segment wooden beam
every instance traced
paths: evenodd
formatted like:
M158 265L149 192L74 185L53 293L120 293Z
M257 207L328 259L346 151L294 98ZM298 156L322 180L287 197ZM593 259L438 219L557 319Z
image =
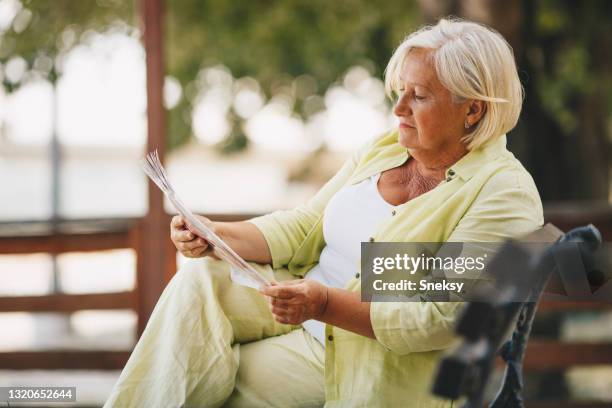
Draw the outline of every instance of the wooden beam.
M97 310L120 309L135 309L136 299L136 293L132 291L128 292L105 293L95 294L62 294L42 296L0 297L0 312L16 312L20 311L35 312L72 312L80 310Z
M543 312L556 312L579 311L608 310L612 309L612 303L581 302L557 301L542 301L538 306L538 313Z
M130 248L132 244L129 236L129 232L100 232L102 233L82 234L71 235L60 233L43 236L15 237L0 237L0 254L25 254L42 252L56 254L71 252L87 252L126 248Z
M175 274L177 270L177 249L169 238L166 242L166 262L164 270L164 284L167 284ZM170 221L168 219L168 224Z
M0 254L24 254L42 252L56 254L75 251L95 251L135 247L130 237L137 224L137 220L132 218L120 218L118 219L69 220L60 220L53 228L53 223L36 221L15 223L9 222L0 223Z
M550 202L544 203L544 213L546 222L552 223L565 232L576 227L590 224L594 224L600 231L604 241L612 241L612 205L604 201L595 202L591 201L583 202Z
M44 370L67 369L88 369L111 370L119 370L124 367L132 351L59 351L30 351L6 352L0 353L0 368L5 369L26 370L37 369Z
M612 344L590 343L561 343L557 341L536 340L532 338L527 345L526 354L524 362L524 366L526 370L556 370L574 366L587 365L608 365L612 364Z
M138 332L142 333L150 315L165 285L167 261L167 245L169 226L169 218L165 213L163 206L163 196L160 190L149 179L148 188L148 212L139 226L137 277L139 297L138 314ZM148 131L147 152L156 150L162 163L165 155L166 145L165 134L166 130L165 111L163 104L164 67L163 60L163 0L140 0L143 32L143 40L146 56L147 112L147 127Z
M54 223L50 221L38 221L0 222L0 237L17 237L40 236L51 235L55 233L70 234L87 234L105 232L117 232L126 231L132 228L136 223L137 219L133 218L104 218L100 219L61 219Z

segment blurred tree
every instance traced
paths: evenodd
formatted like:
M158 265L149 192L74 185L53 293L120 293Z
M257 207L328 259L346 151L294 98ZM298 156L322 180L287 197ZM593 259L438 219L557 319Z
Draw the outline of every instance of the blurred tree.
M169 113L168 128L169 148L175 147L187 141L192 135L191 114L197 89L196 78L202 68L218 64L226 65L235 77L252 76L260 82L265 93L270 96L283 87L295 87L293 79L303 74L309 74L318 81L318 90L321 94L352 65L363 64L380 76L389 56L402 37L414 27L420 18L417 3L397 0L381 1L354 0L324 1L286 0L282 1L254 0L249 2L218 0L177 0L166 3L166 64L168 73L180 81L185 95ZM99 0L95 3L66 0L49 1L31 0L0 0L16 2L21 6L9 30L0 33L0 63L5 64L13 57L25 58L29 74L42 75L54 81L57 74L54 62L48 72L39 69L41 58L53 60L79 43L81 35L89 30L103 31L120 20L136 28L137 1ZM243 148L247 144L240 126L233 122L231 136L219 145L221 151L229 152ZM304 98L298 92L294 107L296 113L306 116L314 112L303 107ZM19 87L20 83L11 82L5 77L2 84L9 92ZM239 122L239 116L229 113Z
M31 75L39 75L55 83L58 73L56 59L60 54L68 51L80 42L80 37L88 30L102 31L113 24L120 23L134 25L135 7L131 1L115 0L97 0L96 2L65 0L46 1L42 0L0 0L11 4L17 10L8 29L0 32L0 63L4 65L14 58L21 58L26 62L25 73L19 81L11 81L5 74L2 83L5 89L10 92L16 89Z
M379 78L395 46L422 21L433 22L442 16L453 14L489 24L500 31L514 47L526 93L523 115L510 140L510 145L532 173L545 200L592 198L608 199L610 182L610 120L612 109L611 41L612 2L601 0L578 2L570 0L421 0L410 2L399 0L288 0L278 1L177 0L166 3L166 63L168 73L179 81L184 91L178 104L170 110L168 124L169 146L176 147L192 136L191 115L199 88L197 77L202 68L221 63L230 69L234 77L252 76L257 79L268 97L289 88L295 97L294 111L306 118L314 112L312 106L305 106L306 97L314 92L321 95L351 66L361 63ZM119 20L133 29L137 26L136 1L98 0L94 3L65 0L0 0L20 3L20 9L9 28L0 32L0 63L5 64L13 57L20 56L31 70L54 81L56 65L47 63L77 44L86 30L102 31ZM239 150L247 146L238 115L231 110L232 134L218 147L225 152ZM297 81L304 73L317 80L310 93L296 92ZM9 91L19 86L4 75L3 85Z
M235 77L252 76L258 80L268 97L283 87L295 87L293 79L307 73L316 79L320 95L352 65L362 64L380 77L389 57L404 35L414 29L421 18L417 3L398 0L332 0L286 0L282 1L254 0L247 2L219 0L176 0L167 3L166 48L168 73L178 79L186 90L192 89L199 71L204 67L219 64L227 66ZM193 102L188 99L196 93L187 91L185 99L170 113L170 143L173 146L181 143L191 135L189 123ZM313 113L302 110L304 99L297 94L294 110L303 116ZM235 131L230 138L236 141L240 140Z

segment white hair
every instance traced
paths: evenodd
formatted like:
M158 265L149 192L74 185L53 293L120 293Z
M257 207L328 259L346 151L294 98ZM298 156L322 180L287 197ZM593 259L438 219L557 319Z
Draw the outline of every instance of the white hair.
M486 109L482 117L473 129L463 140L471 150L484 146L490 141L510 131L516 126L521 110L523 99L523 89L519 79L512 49L506 41L497 31L476 23L455 19L441 19L436 25L426 26L411 34L401 43L392 56L385 70L385 87L388 95L392 98L401 87L400 74L409 51L414 48L426 48L433 49L433 59L437 75L440 81L452 94L456 103L471 99L484 101Z

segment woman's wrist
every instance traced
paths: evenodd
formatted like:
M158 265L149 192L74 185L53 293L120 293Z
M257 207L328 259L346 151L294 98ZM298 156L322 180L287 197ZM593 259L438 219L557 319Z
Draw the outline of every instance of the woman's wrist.
M327 309L327 307L329 299L329 287L326 285L321 285L323 289L322 292L322 299L320 302L319 311L316 319L319 320L324 316Z
M211 230L219 237L223 240L226 241L228 237L227 236L227 229L222 225L225 223L212 221L210 226Z
M324 311L319 320L325 323L371 338L375 338L372 327L370 317L370 303L361 301L361 297L360 293L332 287L327 289L327 297Z

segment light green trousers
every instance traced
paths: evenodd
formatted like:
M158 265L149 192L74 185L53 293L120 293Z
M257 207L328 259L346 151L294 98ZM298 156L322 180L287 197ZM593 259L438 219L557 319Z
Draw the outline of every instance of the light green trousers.
M265 298L255 290L231 283L228 264L206 258L191 260L177 272L162 294L142 335L114 387L105 407L219 407L318 407L324 405L324 350L321 344L300 327L280 324L274 321ZM282 280L293 278L287 271L275 271L275 279Z

